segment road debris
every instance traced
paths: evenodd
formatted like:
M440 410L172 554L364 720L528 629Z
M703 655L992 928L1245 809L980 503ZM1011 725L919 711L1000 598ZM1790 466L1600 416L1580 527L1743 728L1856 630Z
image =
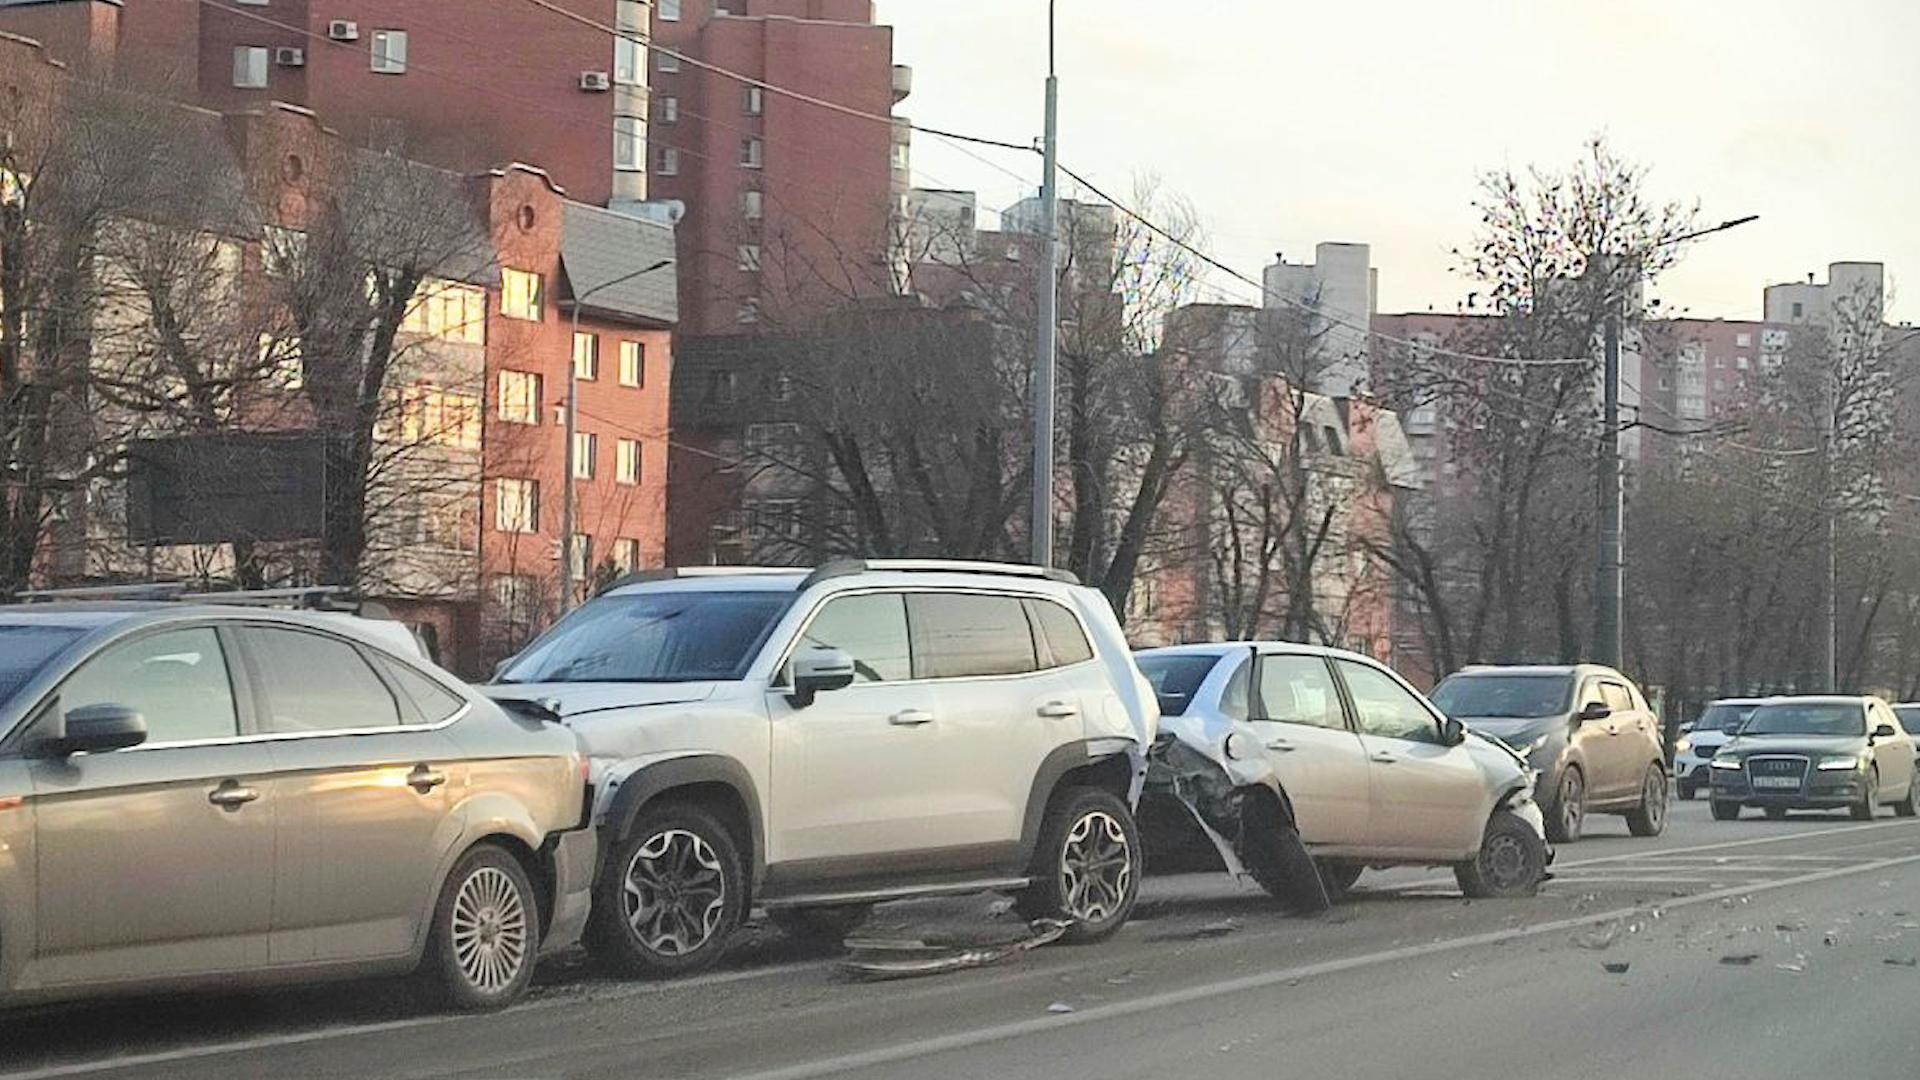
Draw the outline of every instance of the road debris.
M1049 1014L1069 1014L1075 1011L1074 1006L1063 1002L1056 1001L1050 1004L1046 1010Z
M1577 934L1574 940L1579 947L1594 951L1603 951L1609 948L1618 940L1625 923L1617 919L1590 928Z
M1775 964L1777 970L1790 973L1803 973L1806 969L1806 955L1802 953L1796 953L1792 961Z
M1737 966L1749 966L1757 960L1761 954L1757 953L1733 953L1721 955L1719 962L1724 965Z
M1042 919L1029 924L1029 935L1016 940L976 945L955 945L908 939L851 939L846 943L850 954L841 964L841 970L858 978L875 981L917 977L972 969L1004 962L1039 947L1059 940L1073 924L1067 921Z
M1143 939L1149 942L1169 942L1192 941L1223 937L1236 932L1240 929L1239 923L1232 919L1225 919L1197 927L1182 929L1170 929L1149 934Z
M1630 967L1630 962L1620 961L1614 961L1612 962L1603 962L1602 967L1607 973L1616 975L1628 973Z
M1910 956L1894 957L1883 958L1883 964L1891 966L1897 966L1911 968L1920 967L1920 958Z

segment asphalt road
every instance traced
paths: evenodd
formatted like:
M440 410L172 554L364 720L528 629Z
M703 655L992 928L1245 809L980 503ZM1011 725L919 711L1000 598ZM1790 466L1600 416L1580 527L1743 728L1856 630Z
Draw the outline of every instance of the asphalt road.
M28 1077L734 1077L1324 1077L1735 1078L1920 1075L1920 1032L1910 1003L1920 992L1920 819L1856 823L1831 815L1715 823L1698 802L1677 804L1666 836L1631 840L1617 819L1592 819L1587 840L1561 848L1555 878L1535 900L1465 902L1447 876L1409 870L1366 875L1352 900L1322 918L1288 918L1221 875L1151 879L1139 917L1114 940L1094 947L1047 946L991 968L899 982L857 983L838 971L836 956L803 953L768 929L750 934L722 972L669 983L618 983L563 964L525 1004L479 1018L421 1013L403 984L373 983L248 997L139 1000L0 1016L0 1080ZM1000 935L1013 929L989 899L883 908L868 934Z

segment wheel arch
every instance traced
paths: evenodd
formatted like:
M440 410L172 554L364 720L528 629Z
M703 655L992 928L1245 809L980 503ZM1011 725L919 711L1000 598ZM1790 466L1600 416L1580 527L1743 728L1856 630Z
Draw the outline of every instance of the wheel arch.
M641 814L650 807L676 801L691 803L715 815L730 829L750 869L750 890L757 892L766 872L764 825L757 788L747 770L735 760L719 755L701 754L673 758L644 766L627 775L620 783L601 821L600 844L603 855L614 844L628 837Z
M1128 749L1130 743L1115 747L1111 738L1075 742L1056 747L1042 762L1033 779L1024 815L1018 853L1018 865L1025 868L1032 860L1048 810L1062 792L1079 787L1093 787L1112 793L1133 810L1136 767Z

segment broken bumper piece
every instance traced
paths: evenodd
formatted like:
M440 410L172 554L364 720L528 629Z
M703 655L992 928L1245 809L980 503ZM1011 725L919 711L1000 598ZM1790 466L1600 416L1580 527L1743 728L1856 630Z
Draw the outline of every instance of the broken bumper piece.
M878 981L928 976L989 966L1010 960L1036 948L1060 940L1072 925L1070 921L1042 919L1029 924L1029 935L1013 941L962 946L907 939L851 939L846 943L851 955L840 965L847 974L865 980Z

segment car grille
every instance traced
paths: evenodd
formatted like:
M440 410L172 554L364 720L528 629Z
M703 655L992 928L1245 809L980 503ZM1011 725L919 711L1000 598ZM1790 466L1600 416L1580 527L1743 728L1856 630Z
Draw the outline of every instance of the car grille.
M1809 759L1803 756L1749 757L1745 763L1749 781L1755 792L1794 793L1804 788L1810 764ZM1782 784L1781 780L1791 780L1791 784Z

